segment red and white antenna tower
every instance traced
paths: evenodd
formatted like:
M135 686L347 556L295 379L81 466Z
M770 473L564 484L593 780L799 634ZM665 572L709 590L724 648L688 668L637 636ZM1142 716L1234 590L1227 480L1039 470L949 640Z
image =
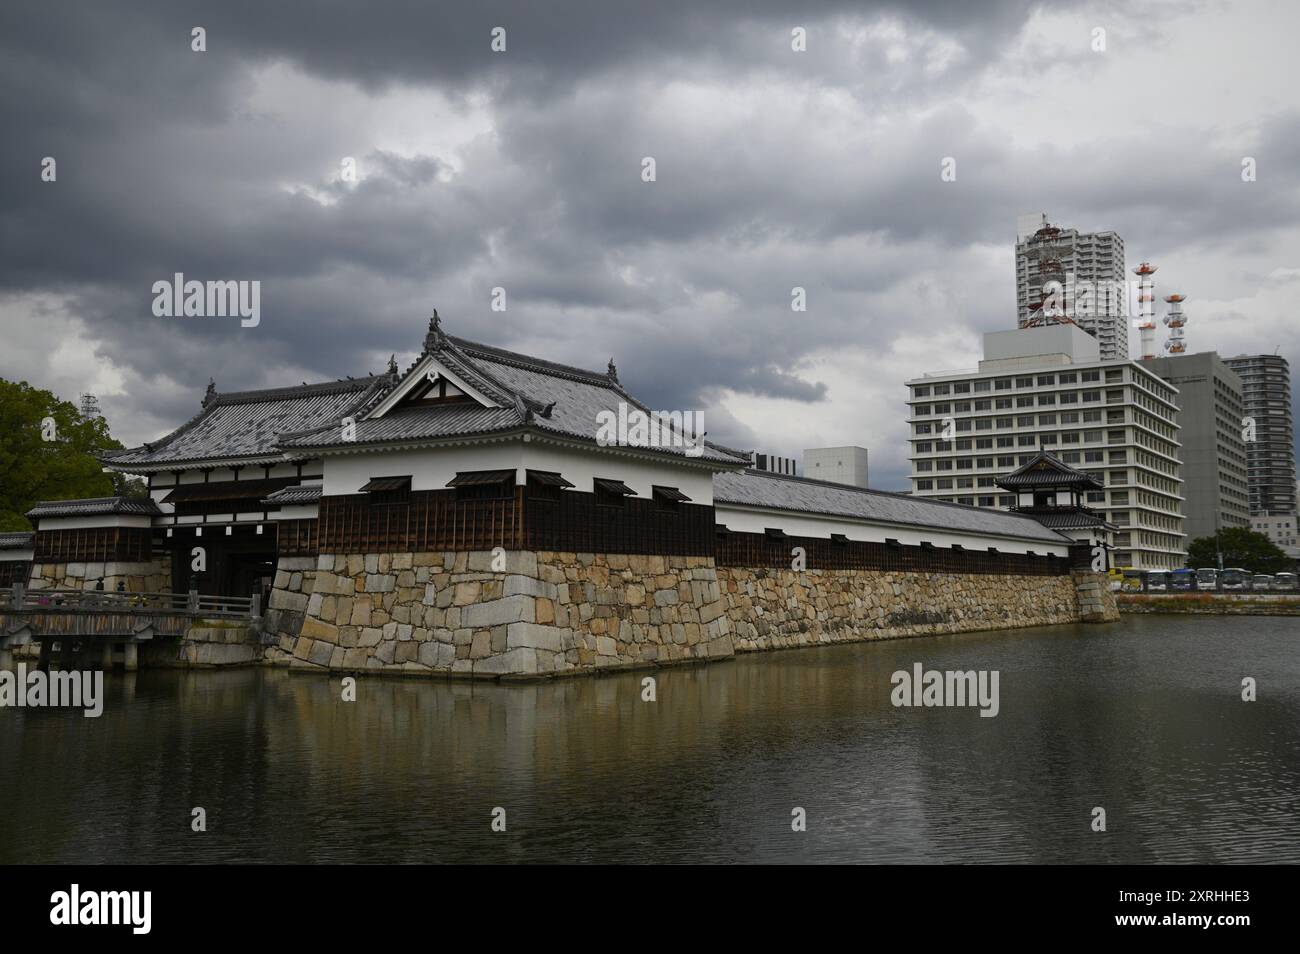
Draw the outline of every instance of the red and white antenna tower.
M1137 295L1139 318L1134 322L1140 333L1140 338L1143 361L1156 358L1155 349L1154 282L1151 277L1157 270L1156 266L1144 262L1132 271L1139 277L1138 296Z
M1185 296L1180 294L1172 294L1165 297L1164 301L1170 305L1169 311L1163 320L1165 325L1169 327L1169 336L1164 347L1171 354L1183 354L1186 349L1183 329L1186 323L1186 317L1183 313L1181 303L1185 300Z

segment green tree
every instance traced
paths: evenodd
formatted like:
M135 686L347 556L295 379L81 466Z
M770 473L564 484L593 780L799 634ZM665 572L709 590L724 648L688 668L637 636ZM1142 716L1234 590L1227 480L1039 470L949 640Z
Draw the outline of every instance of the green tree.
M1222 553L1224 567L1241 567L1256 573L1275 573L1294 569L1295 560L1287 555L1264 534L1238 527L1220 530L1217 547ZM1217 567L1216 540L1214 536L1196 538L1189 546L1187 565L1192 568Z
M0 378L0 531L32 530L25 514L37 501L107 496L126 490L132 481L119 475L104 474L96 455L123 446L111 437L107 423L101 416L83 420L76 404L61 400L51 392Z

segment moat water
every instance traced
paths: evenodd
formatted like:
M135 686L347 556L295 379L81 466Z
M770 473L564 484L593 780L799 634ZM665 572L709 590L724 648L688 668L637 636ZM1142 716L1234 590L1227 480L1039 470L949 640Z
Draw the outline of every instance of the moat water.
M257 669L216 672L149 671L108 676L104 714L92 720L77 710L0 709L0 863L197 862L1300 862L1300 619L1147 616L1108 626L1067 626L754 654L711 665L522 686L362 678L356 702L341 702L341 679ZM920 662L926 669L999 671L999 713L984 719L977 708L895 708L890 675ZM1257 702L1241 701L1244 677L1257 680ZM1095 806L1106 809L1106 832L1091 830ZM806 832L791 831L793 809L806 811ZM655 677L656 701L642 701L645 676ZM196 806L206 813L206 831L191 830ZM491 828L497 808L505 809L505 832Z

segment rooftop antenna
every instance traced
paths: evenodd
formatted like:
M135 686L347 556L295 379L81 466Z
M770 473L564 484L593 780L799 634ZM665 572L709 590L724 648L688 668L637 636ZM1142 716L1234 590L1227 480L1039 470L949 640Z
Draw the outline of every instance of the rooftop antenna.
M1140 318L1136 325L1139 331L1142 351L1142 360L1155 359L1154 281L1151 277L1157 270L1156 266L1144 262L1132 271L1139 277L1138 305Z
M1183 329L1186 323L1186 318L1182 311L1181 303L1185 300L1185 296L1176 293L1165 297L1164 301L1170 305L1169 311L1163 320L1165 325L1169 327L1169 337L1165 344L1165 350L1171 354L1176 355L1183 354L1186 349Z

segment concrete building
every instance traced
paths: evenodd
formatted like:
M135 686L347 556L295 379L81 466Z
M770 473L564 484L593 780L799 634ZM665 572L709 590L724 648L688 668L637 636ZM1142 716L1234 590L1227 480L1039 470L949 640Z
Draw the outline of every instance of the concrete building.
M868 452L866 448L855 446L834 447L805 449L803 453L804 477L864 488L868 487Z
M1253 531L1264 534L1274 543L1280 547L1287 548L1295 548L1300 545L1300 536L1297 532L1297 518L1295 514L1289 515L1266 515L1250 517L1250 527Z
M1194 354L1162 357L1145 361L1143 365L1177 388L1179 413L1185 523L1188 540L1215 535L1216 530L1250 525L1247 456L1246 444L1242 441L1241 420L1245 413L1241 380L1213 351Z
M1297 510L1295 445L1289 367L1287 360L1279 355L1242 355L1225 359L1225 364L1238 374L1242 382L1246 417L1254 421L1254 440L1247 443L1250 514L1256 516L1296 514Z
M1043 450L1101 480L1105 489L1088 492L1086 502L1116 526L1114 564L1142 568L1179 568L1186 557L1177 399L1177 389L1139 362L1101 359L1097 340L1071 324L1060 324L985 334L985 358L975 371L933 373L909 381L912 494L986 508L1008 509L1016 504L1014 495L999 493L997 482Z
M1112 231L1091 233L1062 228L1053 240L1057 250L1053 254L1063 272L1065 311L1087 332L1098 340L1101 360L1127 359L1129 355L1128 334L1128 276L1125 269L1125 249L1123 239ZM1017 305L1018 325L1024 329L1043 298L1043 282L1034 248L1034 232L1048 221L1045 212L1018 215L1016 254Z
M787 476L798 476L796 458L781 457L764 453L753 452L751 456L751 465L755 470Z

